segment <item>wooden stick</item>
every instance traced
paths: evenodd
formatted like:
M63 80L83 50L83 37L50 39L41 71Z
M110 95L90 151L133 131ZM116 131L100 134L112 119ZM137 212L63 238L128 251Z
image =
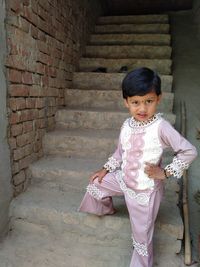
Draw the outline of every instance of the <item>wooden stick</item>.
M184 226L184 261L186 265L190 265L192 264L191 249L190 230L189 223L189 216L188 197L188 174L187 170L186 170L183 175L183 208ZM182 103L181 108L181 132L183 136L186 136L186 107L185 103Z

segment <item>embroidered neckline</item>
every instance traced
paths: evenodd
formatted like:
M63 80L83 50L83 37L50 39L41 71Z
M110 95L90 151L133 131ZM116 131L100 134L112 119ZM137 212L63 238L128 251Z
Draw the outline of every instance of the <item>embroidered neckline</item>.
M132 116L129 120L129 126L132 128L138 127L136 128L143 127L141 128L146 127L150 125L156 121L161 118L162 114L163 113L158 113L156 114L152 117L146 121L139 121L135 120Z

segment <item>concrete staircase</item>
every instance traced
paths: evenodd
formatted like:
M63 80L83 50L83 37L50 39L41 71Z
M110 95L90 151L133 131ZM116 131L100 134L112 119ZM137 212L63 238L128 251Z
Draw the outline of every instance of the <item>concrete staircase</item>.
M11 220L9 236L0 245L0 267L115 267L128 267L131 258L132 250L131 236L128 216L123 197L113 198L118 212L112 216L99 217L76 212L84 194L89 175L95 170L100 168L114 150L120 127L125 118L129 116L124 108L120 90L121 82L125 74L118 72L121 66L127 65L131 68L142 66L148 66L158 71L162 76L163 101L159 109L173 125L176 116L172 113L173 101L171 67L171 53L168 16L164 15L146 15L144 16L110 17L99 17L95 30L95 34L92 34L84 56L80 60L80 71L74 73L73 88L65 90L66 108L57 112L56 117L57 126L55 131L46 134L43 145L46 156L30 166L33 178L28 190L12 201L10 209ZM177 206L179 189L175 180L171 179L166 183L166 194L161 206L156 225L155 242L155 266L164 267L176 267L183 266L180 258L175 254L180 251L183 234L183 226ZM90 72L99 67L106 67L108 73ZM171 154L167 151L164 164L170 160Z

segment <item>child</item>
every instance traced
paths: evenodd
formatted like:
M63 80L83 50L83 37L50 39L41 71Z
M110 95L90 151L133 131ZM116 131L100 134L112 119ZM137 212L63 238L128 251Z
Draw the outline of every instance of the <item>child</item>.
M85 212L101 215L112 214L115 212L112 201L112 196L124 194L125 200L128 210L131 224L134 249L131 260L130 267L153 267L153 257L152 238L154 230L154 225L162 197L163 191L163 181L172 175L175 177L180 178L185 170L197 155L196 149L183 137L158 113L156 113L156 109L161 99L161 81L158 75L153 71L147 68L139 68L127 74L123 81L122 86L123 97L126 105L131 115L123 124L121 130L118 145L116 151L108 160L102 169L93 174L90 179L90 183L87 188L87 192L82 202L79 210ZM161 161L163 150L169 146L174 150L175 154L172 162L163 169L161 167Z

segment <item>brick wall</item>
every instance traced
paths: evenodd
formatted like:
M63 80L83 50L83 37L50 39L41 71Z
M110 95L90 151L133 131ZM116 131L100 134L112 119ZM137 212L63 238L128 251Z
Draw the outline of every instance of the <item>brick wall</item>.
M12 183L14 187L15 196L25 189L30 178L30 174L28 168L29 164L43 155L42 144L42 139L46 131L54 129L55 123L54 117L58 108L64 106L64 88L71 87L72 73L76 68L78 60L88 36L89 32L93 29L94 22L97 16L102 12L99 0L7 0L7 17L6 22L8 54L6 64L7 70L8 92L8 105L9 127L8 131L9 143L11 151L12 176Z

